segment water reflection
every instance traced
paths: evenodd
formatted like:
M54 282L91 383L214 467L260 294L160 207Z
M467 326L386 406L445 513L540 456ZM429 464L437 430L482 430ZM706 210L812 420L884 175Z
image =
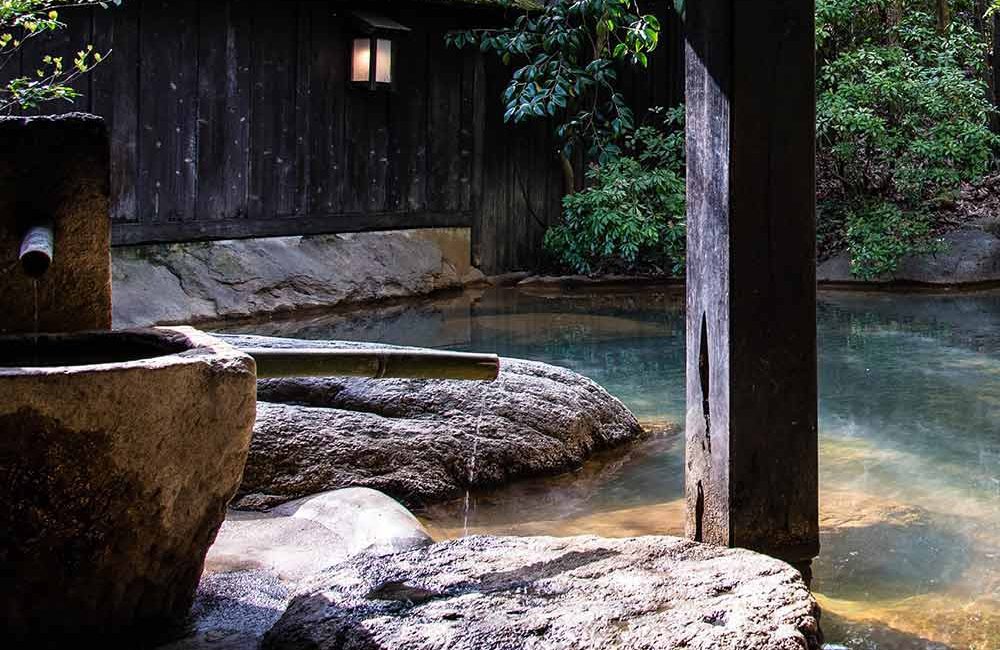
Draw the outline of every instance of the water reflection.
M829 293L821 295L819 308L822 553L814 565L814 587L826 611L824 626L831 647L891 650L945 648L1000 650L1000 291L958 295ZM454 296L415 308L396 306L364 314L334 314L233 328L274 335L359 339L500 353L567 366L594 379L628 404L655 435L630 449L596 458L576 472L551 479L531 481L471 497L470 532L567 535L587 533L616 536L683 531L683 443L684 383L683 296L675 290L645 288L632 292L553 293L504 290ZM438 506L421 514L434 533L442 537L462 534L463 503Z

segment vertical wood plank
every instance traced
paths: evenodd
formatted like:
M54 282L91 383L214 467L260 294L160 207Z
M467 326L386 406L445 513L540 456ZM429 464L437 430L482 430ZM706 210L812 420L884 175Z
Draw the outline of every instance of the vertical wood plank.
M473 261L484 273L491 275L509 270L504 249L509 238L518 236L511 222L509 197L510 183L508 144L511 138L510 126L503 122L500 98L510 69L494 60L485 61L483 79L484 83L483 142L482 188L481 201L474 218L476 237L474 241Z
M227 0L223 2L200 3L199 56L199 130L197 215L199 220L235 219L245 216L248 168L247 158L249 125L249 80L250 30L245 15L249 7L243 0Z
M301 216L308 213L309 199L311 188L311 157L313 145L311 130L312 121L311 72L313 60L312 54L313 24L311 8L312 3L300 2L296 4L297 14L296 64L295 113L294 131L295 143L295 193L293 199L294 213Z
M269 219L291 214L295 211L297 188L295 117L298 22L296 10L268 11L266 3L256 2L255 7L252 54L251 161L248 212L251 219Z
M442 31L433 30L428 41L429 74L428 107L428 203L432 211L450 212L461 208L461 184L464 163L461 153L461 94L462 58L446 48Z
M805 565L818 553L818 466L815 301L814 54L813 1L767 0L751 4L730 0L706 0L688 5L687 76L688 140L687 418L687 533L696 540L753 549Z
M476 106L476 91L475 87L478 52L461 52L462 69L461 74L460 99L461 109L459 139L459 186L458 207L462 210L470 210L472 206L473 191L474 153L475 138L474 134ZM456 56L460 53L455 52Z
M113 224L136 224L139 220L137 193L139 125L138 100L141 90L139 72L139 26L138 3L125 3L120 7L94 10L94 45L100 52L112 52L110 58L92 72L92 110L107 121L111 141L110 162L110 211Z
M140 71L143 87L139 99L140 130L139 137L139 211L142 221L158 222L196 219L197 169L198 52L197 5L196 0L146 0L138 4L141 14Z
M481 249L483 238L482 222L481 218L484 198L486 130L487 110L487 89L486 66L482 53L476 53L473 71L473 97L472 101L473 121L472 127L473 149L471 189L471 208L473 215L471 230L471 242L472 264L478 268L481 264Z
M310 69L311 139L309 204L308 211L313 214L334 214L342 211L344 183L344 123L347 62L346 37L343 28L343 16L326 3L309 3L313 36L311 44L312 58Z
M377 91L367 91L365 98L357 97L366 106L367 140L359 140L360 144L367 149L367 154L364 158L365 178L367 182L365 212L387 212L387 187L390 181L389 170L389 105L391 98L387 91Z
M414 4L400 18L400 22L412 27L413 31L397 40L396 65L397 89L391 94L389 103L388 182L385 207L389 211L417 211L425 209L426 172L427 82L428 75L426 52L428 33L419 14L421 8Z
M359 213L367 210L368 200L370 139L369 124L369 105L371 101L368 90L348 85L345 98L344 123L345 171L344 177L343 210L348 213Z
M196 209L199 220L217 220L226 218L226 199L224 169L230 138L227 132L228 76L229 59L230 5L228 1L199 3L198 80L199 105L198 120L198 194L196 198Z

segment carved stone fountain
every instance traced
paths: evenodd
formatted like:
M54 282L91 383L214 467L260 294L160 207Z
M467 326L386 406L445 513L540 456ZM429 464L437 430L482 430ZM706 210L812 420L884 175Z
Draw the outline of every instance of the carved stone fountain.
M0 508L0 625L6 638L43 647L68 638L124 638L168 625L186 613L202 569L205 554L224 518L226 506L240 482L254 420L255 374L254 359L189 328L111 333L107 135L100 119L78 114L56 118L7 118L0 121L0 138L6 149L0 172L0 331L20 335L0 337Z
M102 647L137 647L136 639L150 640L185 617L191 604L207 553L225 516L226 507L240 483L255 419L256 376L329 375L494 379L499 371L496 356L416 353L401 351L259 350L246 354L189 327L112 332L108 180L108 140L103 121L90 115L72 114L58 117L0 118L0 139L6 151L0 162L0 438L0 625L5 642L42 648L98 640Z

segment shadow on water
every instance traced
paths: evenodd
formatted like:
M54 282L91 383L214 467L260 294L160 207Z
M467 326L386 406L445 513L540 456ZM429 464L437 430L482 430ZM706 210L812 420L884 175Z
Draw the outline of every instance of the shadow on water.
M873 622L861 622L851 621L824 610L822 617L822 628L827 639L838 639L838 642L826 645L824 650L882 650L890 648L894 650L961 650L961 649L898 630L886 625Z
M854 600L881 600L907 597L937 591L959 581L970 565L968 541L964 536L933 524L909 524L878 521L867 526L826 529L821 532L822 553L813 563L814 579L813 588L832 598Z

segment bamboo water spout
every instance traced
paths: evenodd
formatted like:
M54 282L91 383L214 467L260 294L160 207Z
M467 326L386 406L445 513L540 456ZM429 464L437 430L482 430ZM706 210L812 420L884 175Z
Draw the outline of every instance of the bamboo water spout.
M440 379L486 381L495 381L499 374L499 356L492 354L477 354L450 352L383 349L346 349L304 348L292 349L255 348L242 350L257 361L257 378L315 377L343 376L382 379Z

